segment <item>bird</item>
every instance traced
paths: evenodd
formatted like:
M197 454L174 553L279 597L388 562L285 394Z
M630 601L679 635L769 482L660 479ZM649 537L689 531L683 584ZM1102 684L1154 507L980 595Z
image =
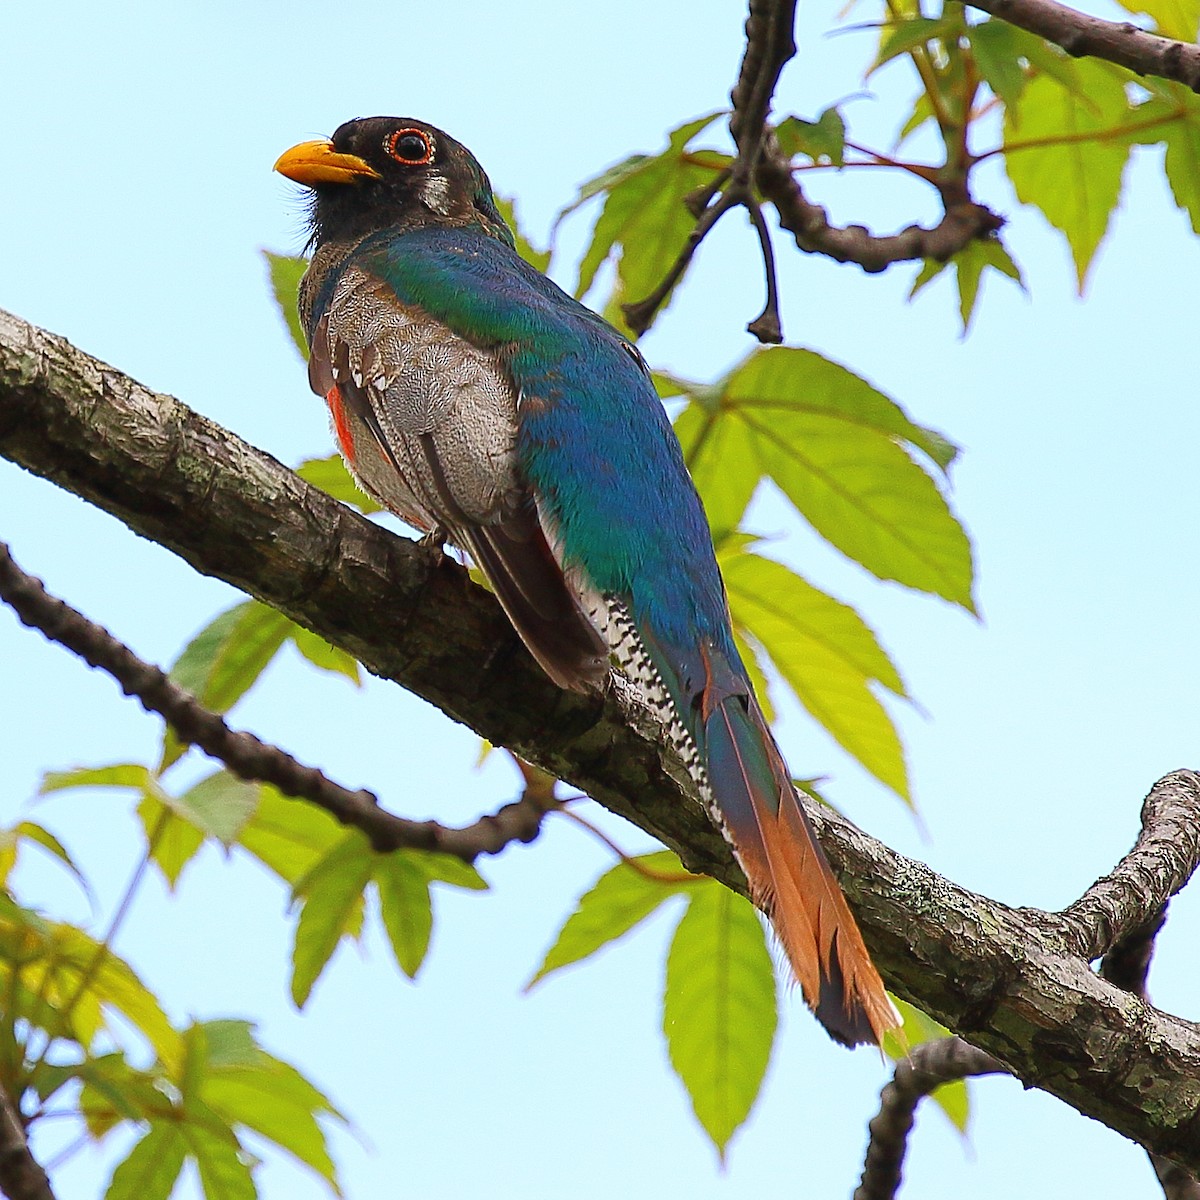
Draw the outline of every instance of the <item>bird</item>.
M424 120L383 116L348 120L329 138L303 142L282 153L274 170L308 189L311 259L300 286L299 307L309 344L308 383L326 401L341 454L363 490L435 544L451 543L467 553L487 578L512 625L542 670L562 689L601 692L617 672L656 718L747 877L751 897L769 916L805 1001L832 1037L847 1046L879 1042L901 1023L806 814L740 657L705 512L643 356L632 342L519 256L484 169L464 145Z

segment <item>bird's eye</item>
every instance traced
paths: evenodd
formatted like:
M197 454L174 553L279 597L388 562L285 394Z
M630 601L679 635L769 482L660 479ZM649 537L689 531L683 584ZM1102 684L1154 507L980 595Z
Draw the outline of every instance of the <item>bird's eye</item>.
M392 132L385 141L385 149L392 158L406 165L421 165L431 162L433 155L432 139L424 132L410 127Z

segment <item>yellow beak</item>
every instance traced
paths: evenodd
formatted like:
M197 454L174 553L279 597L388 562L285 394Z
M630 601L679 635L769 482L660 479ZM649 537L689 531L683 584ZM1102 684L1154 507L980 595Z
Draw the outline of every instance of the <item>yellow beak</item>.
M340 153L335 150L332 142L322 139L297 144L281 155L274 165L274 170L294 181L309 187L324 183L346 184L365 179L380 179L380 174L364 160L356 155Z

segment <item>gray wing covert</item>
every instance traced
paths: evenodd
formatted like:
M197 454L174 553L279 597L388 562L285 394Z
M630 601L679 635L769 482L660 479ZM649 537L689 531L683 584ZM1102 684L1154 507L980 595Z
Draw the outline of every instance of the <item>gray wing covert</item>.
M520 473L517 452L517 393L495 355L459 337L444 324L400 303L384 282L352 267L343 272L330 303L314 332L309 369L312 390L328 398L342 452L363 489L421 531L443 530L453 542L467 550L488 577L515 628L544 669L561 686L581 691L598 685L607 674L608 646L586 612L595 607L594 597L566 579L548 543L531 494Z

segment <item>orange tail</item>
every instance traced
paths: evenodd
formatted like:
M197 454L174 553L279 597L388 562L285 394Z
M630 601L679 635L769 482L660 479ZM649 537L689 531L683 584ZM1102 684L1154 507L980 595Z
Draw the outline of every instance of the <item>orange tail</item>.
M782 757L754 698L731 694L709 709L706 722L708 770L714 803L722 815L756 901L768 912L807 1002L831 1036L842 1044L879 1043L886 1031L902 1024L870 957L856 923L802 807Z

